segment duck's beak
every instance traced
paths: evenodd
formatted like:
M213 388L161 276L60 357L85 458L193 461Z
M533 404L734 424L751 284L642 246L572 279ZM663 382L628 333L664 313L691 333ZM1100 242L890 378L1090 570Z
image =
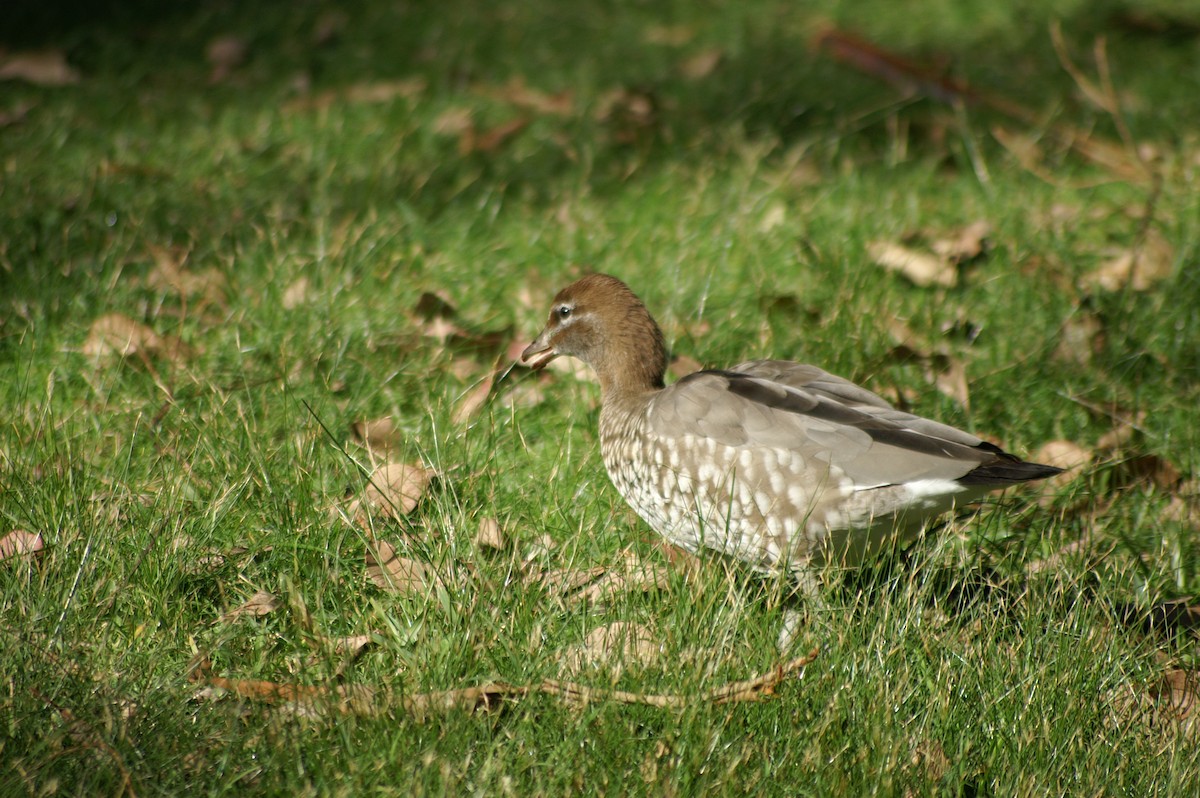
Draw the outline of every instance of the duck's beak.
M549 342L550 334L544 330L532 343L523 350L520 361L524 365L535 370L543 368L559 354Z

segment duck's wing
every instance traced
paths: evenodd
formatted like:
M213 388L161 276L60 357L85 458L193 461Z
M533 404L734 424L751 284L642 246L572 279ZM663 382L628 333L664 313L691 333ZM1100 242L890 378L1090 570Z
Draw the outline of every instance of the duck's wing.
M999 486L1052 475L1057 469L1024 462L969 433L895 409L877 395L814 367L777 361L744 363L728 371L705 371L692 374L660 392L649 407L650 430L661 436L693 436L734 448L786 450L808 462L815 481L825 478L826 465L835 468L859 490L930 480L952 481L961 486Z

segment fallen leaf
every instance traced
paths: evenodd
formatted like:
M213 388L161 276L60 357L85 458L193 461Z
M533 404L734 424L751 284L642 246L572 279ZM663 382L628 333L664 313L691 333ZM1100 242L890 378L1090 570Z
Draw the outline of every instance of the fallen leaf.
M305 276L300 276L286 287L281 298L281 306L286 310L292 310L302 305L307 304L313 300L313 294L309 278Z
M569 672L578 672L586 667L609 666L614 680L618 678L626 665L636 665L644 667L652 664L662 656L663 650L653 629L645 624L618 621L597 628L590 632L581 644L569 648L564 654L562 661L564 669Z
M785 223L787 213L786 206L780 202L776 202L771 204L764 213L757 227L758 232L765 234L770 232Z
M483 549L502 550L507 547L507 539L498 521L490 517L481 518L479 529L474 538L474 542L477 547Z
M472 126L467 128L459 137L458 148L459 155L464 157L473 153L491 154L497 151L529 125L530 119L523 117L518 117L479 132Z
M528 408L536 406L546 401L546 393L542 386L541 378L535 380L529 379L519 383L503 393L498 400L501 406L507 409L516 408Z
M268 591L258 591L242 605L223 614L219 620L225 622L244 617L258 617L268 614L281 606L281 601Z
M21 80L38 86L60 86L79 83L80 74L68 64L62 50L46 50L4 54L0 53L0 80Z
M568 376L581 382L598 383L598 378L594 370L580 359L572 357L558 357L553 360L545 367L546 371Z
M876 264L892 271L898 272L916 285L922 287L938 286L951 287L957 283L958 275L955 265L943 258L926 253L917 251L896 243L878 241L868 244L867 252Z
M1145 419L1145 411L1138 411L1131 420L1127 418L1114 417L1114 427L1097 440L1096 449L1103 451L1114 451L1122 449L1130 443L1139 431Z
M583 569L559 569L542 572L535 570L531 575L546 588L558 594L570 604L585 603L597 605L608 603L621 595L636 592L646 592L667 587L669 575L665 567L645 562L635 554L627 553L622 564L614 568L599 566Z
M1076 478L1080 472L1088 467L1094 461L1094 454L1089 450L1070 440L1053 440L1042 445L1032 456L1032 461L1064 469L1063 473L1057 474L1045 481L1046 486L1056 487L1067 484Z
M0 539L0 561L12 558L27 559L40 552L44 549L44 542L42 536L38 533L33 533L19 529L14 529Z
M1012 130L1000 125L994 125L989 129L993 136L1002 147L1007 150L1021 168L1034 174L1041 174L1044 157L1041 137L1027 132Z
M693 358L685 355L677 355L672 358L668 366L668 372L673 378L677 380L701 370L702 366L700 362Z
M478 410L484 405L490 395L496 376L496 372L492 371L466 392L458 401L452 417L452 423L456 425L463 424L475 415Z
M945 237L935 239L930 243L930 247L938 256L954 263L969 261L977 257L983 252L986 239L992 232L991 226L987 221L979 220L967 225Z
M1181 720L1187 719L1193 714L1200 696L1200 675L1195 669L1171 668L1166 671L1156 687L1152 692L1155 699L1175 718Z
M1087 279L1088 283L1105 291L1113 292L1126 289L1140 292L1149 290L1172 275L1175 258L1175 248L1157 230L1151 226L1140 246L1119 252L1107 260L1091 273Z
M186 298L197 297L206 305L219 305L223 300L227 282L225 276L217 269L211 268L196 272L183 268L189 253L181 247L165 247L152 245L147 249L156 266L146 275L145 284L151 290Z
M673 46L678 47L690 43L697 33L693 27L685 25L654 25L645 29L642 38L643 42L650 44Z
M1102 556L1106 556L1108 552L1096 552L1091 533L1086 531L1082 537L1066 544L1050 556L1026 563L1025 572L1030 575L1056 570L1062 566L1065 561L1078 559L1087 554L1092 562L1098 562ZM1090 566L1083 568L1090 571Z
M1183 477L1179 470L1173 463L1155 454L1142 454L1118 460L1114 465L1113 473L1115 485L1126 486L1144 482L1148 482L1160 489L1168 492L1172 491L1182 483Z
M27 117L29 111L35 107L35 103L25 100L17 101L10 109L0 111L0 129L20 123Z
M217 84L226 81L234 70L244 62L248 51L248 45L245 38L236 34L226 34L215 38L207 45L205 56L210 67L209 84Z
M722 51L717 48L710 48L687 58L679 64L678 68L681 75L688 80L699 80L708 76L717 68L724 56Z
M348 102L367 104L379 104L389 102L399 98L411 99L421 95L427 87L427 80L422 77L411 77L387 81L383 81L353 85L345 92L344 97Z
M385 454L390 450L399 448L402 442L401 434L390 417L383 417L371 420L354 422L351 426L351 433L356 442L376 453Z
M957 358L946 356L939 367L932 369L934 383L939 392L957 402L965 409L970 409L969 388L965 364Z
M484 87L477 88L477 92L485 96L507 102L515 106L541 114L564 116L574 115L574 94L568 89L555 94L550 94L528 86L523 77L515 76L500 88Z
M103 315L93 323L81 351L87 356L98 357L114 355L124 358L135 356L153 356L162 355L173 357L186 353L186 349L179 340L169 336L160 336L147 326L118 313Z
M608 91L598 99L593 113L596 120L610 126L612 138L615 142L625 145L635 144L648 138L658 124L658 102L652 93L622 87Z
M1081 309L1074 313L1063 323L1059 333L1059 341L1054 352L1054 357L1061 361L1086 366L1090 365L1094 357L1103 353L1106 346L1106 330L1101 318L1094 313Z
M441 581L432 568L422 561L398 555L394 546L386 541L377 540L368 544L365 557L368 578L379 587L388 591L404 593L421 593L431 586L441 586Z
M965 408L969 408L969 386L964 361L950 354L946 348L928 349L916 333L901 319L895 318L889 322L889 332L896 344L888 353L889 358L902 363L915 362L921 365L926 379L934 385L938 391L960 403ZM898 389L894 389L897 395L895 404L910 402L914 398L910 395L901 397Z
M363 503L382 511L385 516L395 518L410 513L423 495L435 473L421 465L393 462L381 465L373 471L363 497Z
M374 635L370 634L363 634L336 638L330 641L332 649L335 653L355 657L362 653L374 640Z
M434 119L431 128L434 133L440 135L457 137L462 135L473 126L473 113L471 109L466 107L457 107L445 110Z
M306 96L288 102L283 109L292 112L327 108L339 101L352 104L383 104L399 99L413 98L422 94L427 87L427 81L420 77L355 84L345 89L333 89L320 92L312 96Z

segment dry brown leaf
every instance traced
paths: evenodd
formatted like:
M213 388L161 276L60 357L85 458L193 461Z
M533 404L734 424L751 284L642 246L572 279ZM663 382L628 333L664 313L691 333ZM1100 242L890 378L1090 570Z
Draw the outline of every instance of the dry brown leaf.
M79 83L80 74L68 64L62 50L47 50L0 54L0 80L20 80L39 86L60 86Z
M539 114L569 116L574 113L574 95L569 89L552 95L528 86L523 77L516 76L499 88L481 87L477 89L480 94L507 102L517 107L532 111Z
M305 276L300 276L286 287L281 298L281 306L286 310L292 310L302 305L307 304L314 298L309 278Z
M451 421L456 425L462 424L471 419L486 402L491 392L497 374L494 370L461 396L455 408Z
M507 539L502 528L496 518L486 517L480 520L479 529L474 538L474 542L477 547L482 549L501 550L507 548Z
M223 273L213 267L197 272L183 269L189 253L180 247L165 247L152 245L147 249L156 266L146 276L145 285L152 290L185 298L198 297L205 305L217 305L223 301L227 282Z
M969 408L969 385L964 361L950 354L945 348L929 349L913 330L902 319L896 318L889 322L889 334L897 343L888 353L889 358L902 363L914 362L921 365L926 379L934 385L939 392L958 402L965 408ZM916 398L914 391L902 396L895 386L885 386L882 391L896 394L894 404L904 406Z
M1094 454L1089 450L1072 441L1064 440L1053 440L1042 445L1034 454L1031 459L1036 462L1061 468L1065 471L1046 480L1045 484L1052 488L1064 485L1075 479L1081 471L1087 468L1094 461Z
M978 220L967 225L945 237L935 239L930 242L930 246L934 253L943 258L954 263L969 261L979 256L983 252L986 240L992 231L991 225L985 220Z
M467 336L466 331L455 323L446 317L439 316L431 319L422 326L422 335L435 339L443 346L451 336Z
M1166 708L1170 715L1179 720L1187 720L1192 716L1200 698L1200 673L1193 669L1170 668L1164 674L1158 685L1152 692L1157 701Z
M460 137L473 127L473 113L471 109L466 107L457 107L445 110L436 117L432 124L432 131L436 134L449 137Z
M354 422L351 426L352 435L358 443L378 454L385 454L394 449L398 449L402 442L401 434L390 417L382 417L377 419Z
M1113 472L1115 485L1125 486L1144 482L1148 482L1164 491L1172 491L1182 483L1183 477L1178 468L1171 462L1155 454L1143 454L1122 459L1115 463Z
M990 131L994 137L1013 157L1021 168L1034 174L1041 174L1044 155L1041 144L1042 138L1031 133L1015 131L1000 125L993 125Z
M708 76L717 68L724 56L722 51L718 48L709 48L689 57L680 63L678 68L681 75L688 80L699 80Z
M542 386L542 380L527 380L519 383L509 390L504 392L499 399L501 406L507 409L512 408L530 408L538 405L546 400L546 393Z
M927 253L917 251L896 243L880 241L875 241L867 245L868 254L877 265L899 273L916 285L922 287L938 286L951 287L957 283L958 273L954 265L946 259Z
M568 376L580 382L598 383L598 378L593 369L581 360L573 357L558 357L550 362L546 367L546 371Z
M1070 440L1054 440L1043 444L1031 458L1037 462L1058 467L1068 471L1077 471L1090 465L1094 458L1093 452Z
M775 202L770 205L764 213L757 226L757 231L763 234L769 233L786 222L787 214L786 206L780 202Z
M1 129L20 123L27 117L28 113L36 105L32 101L22 100L17 102L10 108L6 110L0 110L0 129Z
M608 603L621 595L634 592L646 592L667 587L669 575L665 567L643 561L636 554L627 553L622 564L612 569L600 566L583 569L557 569L543 572L533 568L530 576L548 589L558 594L570 604L585 603L598 605Z
M389 591L403 593L421 593L431 586L441 586L441 580L433 569L427 564L418 560L398 555L394 546L386 541L377 540L368 544L365 557L367 574L371 581L381 588Z
M594 112L594 118L598 121L610 125L613 140L624 145L635 144L649 137L658 123L658 104L655 96L646 92L621 87L604 93L597 101Z
M677 380L701 370L702 366L699 361L691 357L684 355L678 355L672 358L668 366L668 372L673 378Z
M1059 341L1055 349L1054 356L1058 360L1085 366L1090 365L1094 357L1102 353L1106 346L1106 330L1100 317L1093 313L1080 310L1067 319L1060 330Z
M353 103L376 104L390 102L399 98L410 99L421 95L427 87L427 81L422 77L412 77L387 81L382 81L356 85L349 88L344 95L346 100Z
M244 617L259 617L270 613L282 605L281 601L268 591L258 591L242 605L223 614L219 620L225 622Z
M91 357L116 356L124 358L135 356L156 356L177 357L186 353L186 348L176 339L170 336L160 336L147 326L118 313L112 313L98 318L92 325L82 349L83 354Z
M1149 290L1172 275L1175 258L1175 248L1152 226L1140 246L1120 252L1104 262L1086 279L1088 283L1103 290L1113 292L1128 288L1139 292Z
M553 569L544 571L536 567L531 568L528 572L528 580L540 584L545 588L549 590L566 594L578 589L594 581L606 573L607 569L602 566L595 566L585 569L570 568L562 569Z
M388 81L372 82L353 85L346 89L325 90L310 97L302 97L285 104L285 110L292 112L296 111L324 109L339 101L354 104L381 104L391 102L397 99L409 99L421 95L427 87L425 78L415 77Z
M0 539L0 561L12 558L27 559L40 552L44 549L44 542L40 533L33 533L19 529L14 529Z
M1145 411L1138 411L1133 419L1114 418L1114 427L1097 440L1096 449L1103 451L1115 451L1125 448L1137 435L1145 418Z
M689 43L694 39L696 32L693 27L685 25L654 25L646 28L641 39L648 44L662 45L679 47Z
M494 153L525 129L531 121L524 117L517 117L482 131L477 131L473 126L469 127L460 135L458 145L458 152L460 156L466 156L476 152L486 154Z
M652 664L662 656L662 648L652 628L647 625L618 621L597 628L590 632L582 643L565 650L562 660L563 668L569 672L578 672L587 667L607 666L611 669L614 680L619 677L625 665L633 664L644 667Z
M371 645L374 640L374 635L370 634L347 636L332 639L329 642L334 653L355 657L362 653L365 649Z
M934 383L938 391L959 403L962 407L969 409L970 405L969 390L965 364L959 359L947 356L940 368L934 369Z
M379 510L387 517L397 518L411 512L422 497L435 473L421 465L392 462L377 467L372 474L363 497L363 504Z
M215 84L223 82L229 78L233 71L245 61L248 51L248 44L245 38L236 34L226 34L212 39L206 49L206 59L210 67L209 84Z

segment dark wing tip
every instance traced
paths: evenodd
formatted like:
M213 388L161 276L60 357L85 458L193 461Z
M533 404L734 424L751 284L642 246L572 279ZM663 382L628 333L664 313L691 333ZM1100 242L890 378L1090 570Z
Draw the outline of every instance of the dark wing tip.
M996 456L992 459L980 465L957 480L960 484L967 485L995 486L997 487L1048 478L1060 473L1065 469L1053 466L1024 461L999 449L990 444L984 444L983 448Z

